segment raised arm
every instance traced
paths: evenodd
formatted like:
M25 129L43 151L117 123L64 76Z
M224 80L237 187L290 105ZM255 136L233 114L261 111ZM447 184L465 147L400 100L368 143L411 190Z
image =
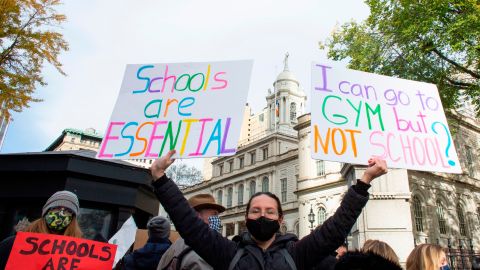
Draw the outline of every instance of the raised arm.
M368 166L360 180L348 190L336 212L319 227L296 243L292 252L297 265L299 269L309 269L316 265L323 258L337 249L344 241L357 219L368 200L368 190L371 181L387 172L386 161L376 158L371 158L368 162Z
M191 248L209 264L216 269L226 269L236 252L237 244L225 238L220 234L212 229L198 217L196 212L192 209L183 195L175 183L168 178L165 174L166 169L174 162L173 156L176 151L173 150L168 152L166 156L156 160L152 165L151 170L152 176L154 180L153 184L157 198L169 215L180 235Z

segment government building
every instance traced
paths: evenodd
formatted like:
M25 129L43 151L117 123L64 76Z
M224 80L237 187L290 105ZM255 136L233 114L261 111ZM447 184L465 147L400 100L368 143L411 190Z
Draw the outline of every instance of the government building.
M280 198L284 212L284 221L281 227L282 232L296 233L301 238L334 214L349 186L354 185L366 167L349 164L312 159L310 152L310 114L305 112L306 96L294 74L288 68L288 54L284 62L284 69L273 82L273 89L266 92L266 107L258 113L253 113L250 107L246 106L242 130L236 154L207 160L204 166L204 182L182 190L187 198L200 193L210 193L227 209L221 216L224 236L231 237L245 230L245 208L251 195L259 191L271 191ZM480 164L477 157L480 152L480 120L468 109L447 114L454 141L463 171L462 175L397 169L390 169L389 173L375 180L370 191L370 199L346 240L350 248L360 248L367 239L377 239L385 241L394 248L403 264L413 247L420 243L437 243L457 249L478 250L480 245Z

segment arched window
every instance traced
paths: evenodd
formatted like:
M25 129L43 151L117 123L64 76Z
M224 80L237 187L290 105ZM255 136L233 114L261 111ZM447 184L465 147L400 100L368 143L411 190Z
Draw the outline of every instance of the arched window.
M460 235L463 236L467 236L467 225L466 223L464 214L462 206L459 204L458 203L456 209L457 213L459 222Z
M443 206L440 201L441 200L437 200L436 203L436 211L438 222L440 234L446 234L447 232L446 227L446 223L444 210Z
M232 203L233 189L231 186L229 189L228 187L227 194L227 208L232 207Z
M222 205L223 199L223 191L221 190L220 189L217 193L217 203L221 205Z
M250 182L250 195L249 193L250 197L249 195L250 198L255 194L256 190L256 183L254 180Z
M322 225L325 222L326 218L327 217L325 208L321 207L320 207L318 211L318 225Z
M238 205L242 205L243 203L244 189L244 185L242 184L240 184L238 188Z
M294 102L293 101L290 105L290 120L292 121L296 121L297 114L296 107L296 103Z
M423 222L423 214L422 207L420 199L417 195L414 195L413 198L413 206L415 222L416 231L418 232L422 232L424 231Z
M268 177L264 177L262 181L262 192L268 192L269 190L269 181Z

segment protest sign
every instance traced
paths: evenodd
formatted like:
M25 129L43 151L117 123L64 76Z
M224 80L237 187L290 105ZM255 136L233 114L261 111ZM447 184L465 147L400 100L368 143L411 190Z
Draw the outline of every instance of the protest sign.
M130 218L126 220L120 229L112 238L107 242L117 245L117 249L116 252L113 266L115 266L126 253L135 241L137 227L132 215Z
M184 158L234 155L236 148L240 134L243 112L248 93L252 61L230 61L226 62L127 65L119 95L97 157L105 159L123 159L156 158L163 155L171 149L177 149L176 158Z
M438 172L460 173L461 169L436 85L346 69L330 62L312 63L312 86L311 146L312 158L359 164L366 164L371 155L385 159L389 167Z
M110 270L112 267L116 250L116 246L111 244L83 239L65 236L50 234L46 234L18 232L9 258L5 270L29 269L64 270L77 269L88 270Z

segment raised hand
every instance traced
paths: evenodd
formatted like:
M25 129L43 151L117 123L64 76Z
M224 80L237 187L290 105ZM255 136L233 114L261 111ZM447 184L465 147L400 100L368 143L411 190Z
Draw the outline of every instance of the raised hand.
M167 168L176 160L171 157L177 152L174 150L170 150L166 155L156 160L155 161L150 168L152 176L155 182L157 180L164 175Z
M370 158L368 161L368 167L365 171L361 179L361 181L366 183L368 184L376 178L387 173L388 171L387 165L385 160L378 158Z

